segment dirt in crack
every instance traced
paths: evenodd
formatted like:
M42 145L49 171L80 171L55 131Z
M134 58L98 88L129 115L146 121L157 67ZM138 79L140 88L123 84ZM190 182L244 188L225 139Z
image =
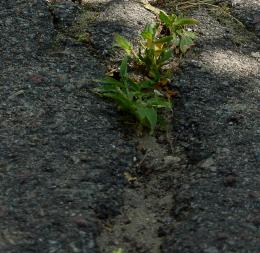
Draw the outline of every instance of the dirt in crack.
M129 183L129 187L125 188L123 196L124 200L124 205L121 210L121 214L108 223L104 224L104 228L97 240L101 252L110 253L117 249L122 249L124 253L143 252L156 253L160 251L160 246L164 237L163 224L167 223L171 219L170 213L173 203L173 197L172 190L176 176L177 170L174 169L185 163L185 157L181 157L178 149L174 155L166 149L167 145L158 143L158 139L149 136L139 140L139 144L138 148L144 153L137 163L137 166L130 171L125 175Z

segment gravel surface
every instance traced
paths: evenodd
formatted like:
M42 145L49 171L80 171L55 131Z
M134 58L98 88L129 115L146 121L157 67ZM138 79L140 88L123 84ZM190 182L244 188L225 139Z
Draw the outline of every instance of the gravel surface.
M96 84L92 81L103 75L110 60L113 32L119 32L135 42L136 36L145 23L156 17L136 1L117 1L83 0L85 7L79 5L79 1L10 0L0 2L0 138L0 252L11 253L70 253L109 252L121 248L126 252L169 253L260 253L260 174L259 170L260 152L259 121L260 49L258 22L260 8L257 0L215 1L230 7L230 14L244 23L244 28L228 15L224 15L216 8L193 8L189 14L201 21L197 28L199 36L196 46L181 63L180 70L173 83L173 88L181 94L176 98L171 130L167 135L160 133L153 137L146 136L137 138L132 127L120 124L121 115L115 111L114 106L93 95L89 89ZM82 43L77 41L78 34L83 34L88 38ZM165 1L158 1L163 9Z
M259 143L260 143L259 130L260 117L259 112L260 61L259 54L260 44L254 33L250 33L241 27L232 23L224 18L220 19L217 14L205 9L198 9L191 14L201 22L198 29L201 35L191 59L187 59L183 65L183 71L176 81L176 85L180 87L182 98L182 105L177 114L181 111L179 124L176 125L176 130L179 134L180 145L184 145L188 159L188 165L183 173L183 181L179 188L174 194L172 216L176 219L167 227L171 234L167 234L165 242L162 247L162 252L203 252L207 253L230 252L246 252L255 253L260 251L260 236L259 217L260 198ZM233 11L245 16L252 9L259 12L259 4L255 1L240 1L241 5Z
M0 104L0 133L1 137L0 148L0 217L0 252L10 253L47 252L96 252L97 248L95 238L99 230L100 221L118 214L122 201L120 190L124 184L122 172L131 165L135 151L132 142L125 137L125 132L117 122L114 108L92 94L87 89L93 86L92 79L104 74L104 64L91 54L86 47L70 40L66 41L58 49L53 47L54 39L57 33L54 29L53 21L45 1L19 1L0 1L0 29L1 33L0 44L1 53Z

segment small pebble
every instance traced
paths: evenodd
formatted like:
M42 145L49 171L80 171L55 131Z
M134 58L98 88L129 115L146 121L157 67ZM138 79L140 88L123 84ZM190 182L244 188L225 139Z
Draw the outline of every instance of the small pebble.
M213 158L211 157L203 161L200 165L201 168L208 169L214 165L215 163Z
M181 160L181 158L176 156L166 156L165 158L164 156L164 161L165 165L169 165L179 163Z
M252 191L248 193L248 196L253 199L255 199L260 198L260 193L254 192Z
M74 223L79 227L87 227L87 225L88 225L86 220L82 217L80 216L76 216L74 219Z
M257 149L255 153L255 157L257 162L259 162L260 160L260 149Z
M228 235L225 233L221 232L217 234L217 240L221 240L219 241L224 240L228 238Z
M236 183L237 182L237 178L235 176L231 175L227 176L224 178L224 185L229 187L233 187Z
M256 218L252 220L252 223L256 226L260 226L260 218Z
M251 55L252 57L256 58L260 58L260 52L252 52Z
M210 247L204 250L204 253L219 253L219 250L217 248L212 246L213 247Z
M158 233L158 237L162 237L167 235L167 232L165 228L161 226L160 228L159 226Z

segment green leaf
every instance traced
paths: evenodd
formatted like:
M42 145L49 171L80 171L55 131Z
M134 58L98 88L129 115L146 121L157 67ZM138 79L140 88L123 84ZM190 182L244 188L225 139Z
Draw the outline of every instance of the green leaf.
M149 67L152 66L155 62L155 50L150 48L146 48L144 52L142 57L140 57L140 60L144 63L147 68L151 68Z
M189 37L182 37L180 41L180 49L183 54L185 54L189 48L193 45L193 40Z
M147 24L144 29L142 33L141 31L141 35L143 39L148 40L153 40L154 36L155 38L156 29L156 25L153 23L149 24Z
M164 23L166 26L167 27L171 26L171 19L166 12L162 11L160 11L159 16L160 19L162 23Z
M170 17L172 23L176 20L177 16L176 14L172 14L168 17Z
M138 53L137 57L138 55L138 60L142 62L144 62L144 57L143 57L141 48L139 48Z
M120 248L113 250L112 253L123 253L123 249L121 248Z
M140 87L138 83L137 82L133 80L128 78L127 81L128 86L130 90L136 91L140 91Z
M148 76L152 78L153 78L154 81L157 82L159 81L161 77L160 72L159 66L155 65L156 66L152 66L149 71Z
M101 95L103 95L103 93L108 93L108 92L110 93L117 92L117 87L114 85L104 84L106 85L103 85L99 87L94 88L93 91L100 94Z
M151 129L150 133L152 134L153 133L157 123L157 111L153 108L146 108L146 117L150 125L150 131Z
M153 87L156 82L153 80L145 80L139 83L138 84L141 90L142 89L147 89Z
M172 109L172 105L170 101L167 99L160 97L154 97L156 98L151 98L146 101L147 105L158 108L164 108L172 110L170 109Z
M173 25L178 26L193 25L198 24L198 20L191 18L177 18L174 23Z
M158 65L163 65L167 63L173 56L173 50L170 48L166 48L168 49L164 49L161 54L157 62Z
M110 98L114 100L118 105L120 108L126 111L133 111L133 101L132 101L125 95L121 92L122 93L117 92L119 93L106 93L102 95L105 97Z
M151 135L154 131L155 127L157 123L157 111L153 108L143 107L139 106L141 107L138 107L136 112L142 124L148 124L148 126L150 129L150 131Z
M182 33L183 36L188 37L192 39L195 39L196 37L196 33L192 31L183 30Z
M116 94L118 91L118 89L123 88L124 88L124 84L121 82L111 77L107 76L100 80L97 80L97 81L102 84L100 86L93 89L93 90L95 93L99 93L99 95L104 95L103 93L115 92Z
M127 70L128 62L128 58L129 57L125 56L122 61L120 67L120 76L122 79L126 79L127 77Z
M103 84L109 84L121 87L122 86L122 82L119 81L109 76L107 76L102 79L97 81Z
M120 35L116 33L114 39L117 45L120 47L125 50L125 52L129 55L131 55L132 49L133 51L133 47L132 45L127 39Z
M166 36L156 40L154 43L156 44L167 43L171 42L173 40L173 36L171 34L170 36Z
M167 131L168 127L167 128L168 123L167 125L167 121L162 115L158 115L158 121L157 119L158 123L157 124L159 125L161 130L166 131Z
M178 46L180 41L179 37L175 34L173 34L172 44L176 46Z

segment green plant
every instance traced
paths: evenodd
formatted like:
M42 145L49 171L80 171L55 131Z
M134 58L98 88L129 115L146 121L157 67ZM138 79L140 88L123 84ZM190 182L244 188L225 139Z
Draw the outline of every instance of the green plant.
M120 80L116 80L116 79L108 76L103 79L99 81L102 85L94 89L95 92L102 96L113 99L117 104L120 110L126 111L135 116L141 124L149 128L151 134L153 133L158 121L158 110L161 108L165 108L171 110L172 106L171 101L167 98L161 93L157 90L153 88L155 81L150 79L144 80L140 82L136 82L128 77L127 67L128 57L126 56L123 60L120 66Z
M144 65L146 70L147 76L157 81L159 81L162 77L162 76L166 77L165 73L163 73L162 67L168 63L172 59L173 55L173 51L170 45L173 36L165 36L160 38L159 35L160 30L159 28L159 24L147 24L141 34L143 40L140 44L139 48L138 53L134 51L132 44L119 34L115 34L115 41L120 47L124 49L127 55L131 56L134 61L139 65Z
M194 19L181 17L174 14L170 15L167 14L162 10L159 15L159 22L146 25L141 35L142 40L138 49L138 52L135 52L133 45L125 38L118 34L115 34L115 44L125 50L126 54L130 56L136 63L145 65L145 67L149 77L159 81L162 78L168 77L168 72L163 67L171 61L174 55L180 53L184 54L194 45L195 33L186 29L186 25L193 25L198 23L198 21Z
M108 75L99 81L101 85L93 90L98 94L113 100L117 103L119 109L127 112L134 116L142 125L149 128L152 135L161 117L159 113L163 109L172 110L171 91L167 88L165 93L160 86L167 86L171 70L167 65L172 61L174 56L178 54L185 54L189 48L193 45L193 41L195 37L194 33L186 29L186 25L197 24L196 20L187 18L179 17L173 14L169 15L162 11L159 13L159 20L155 23L147 24L141 34L141 41L137 50L134 47L128 40L119 34L115 34L115 44L120 47L125 51L126 55L122 61L120 66L119 77L112 77ZM130 78L128 72L129 59L131 62L131 66L134 66L133 71L137 68L144 70L141 78ZM141 79L141 81L136 81L136 79Z
M194 39L196 38L196 34L194 32L190 31L185 27L188 25L194 25L198 23L198 21L194 19L190 18L181 17L174 14L169 15L161 10L159 17L161 21L165 26L168 31L166 31L166 33L168 32L173 38L172 40L173 46L176 50L178 53L179 51L183 54L185 54L189 48L190 49L194 44Z

